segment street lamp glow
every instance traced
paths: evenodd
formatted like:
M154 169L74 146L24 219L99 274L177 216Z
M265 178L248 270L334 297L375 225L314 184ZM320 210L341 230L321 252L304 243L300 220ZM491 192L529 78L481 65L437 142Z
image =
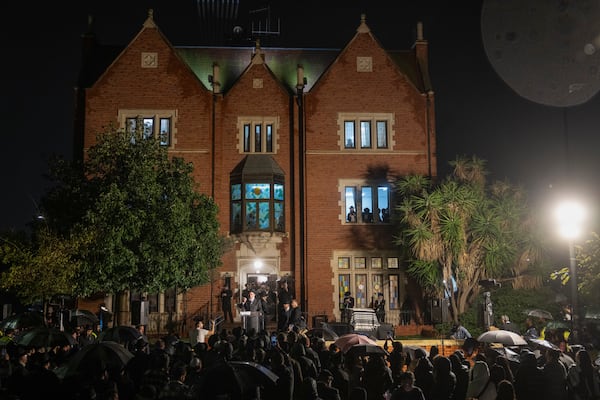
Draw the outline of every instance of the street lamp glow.
M567 201L560 204L556 210L556 216L561 236L567 239L574 239L581 234L581 229L585 216L585 212L584 208L580 203L573 201Z
M573 241L580 235L585 216L585 209L581 204L575 201L565 201L558 206L556 210L556 217L561 236L568 240L569 252L569 267L571 294L571 328L574 339L577 342L579 338L579 313L578 304L577 281L577 263Z

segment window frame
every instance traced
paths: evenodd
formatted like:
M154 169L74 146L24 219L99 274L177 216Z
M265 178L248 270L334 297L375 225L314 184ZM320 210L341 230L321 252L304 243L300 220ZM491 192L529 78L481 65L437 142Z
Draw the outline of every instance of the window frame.
M240 154L276 154L278 150L278 137L277 133L279 129L279 117L259 116L240 116L237 121L238 133L238 149Z
M129 132L137 126L137 121L152 121L152 136L156 138L160 141L160 145L169 148L173 148L176 143L176 137L178 114L177 110L145 109L120 109L117 116L120 128L125 132ZM169 131L166 135L166 141L164 141L161 131L163 125L163 121L168 121ZM145 131L144 138L149 136ZM135 124L130 124L133 120Z
M251 179L253 180L235 181L230 181L229 186L230 192L229 196L230 210L230 232L233 234L240 234L244 232L268 232L285 233L285 183L278 180L267 179L261 180ZM247 190L249 185L268 185L268 197L248 197ZM249 215L254 212L254 223L250 225ZM261 226L261 220L269 222L267 226ZM266 212L268 216L266 220L261 215Z
M340 180L339 189L341 199L340 204L341 212L340 219L344 225L369 224L391 224L391 206L393 203L393 188L392 183L383 181L379 183L375 182L367 182L363 180ZM353 207L355 215L351 218L350 207ZM386 193L385 199L381 194ZM364 210L369 207L368 213ZM379 212L374 212L374 210L379 210ZM382 206L387 205L387 207Z
M393 138L395 133L393 129L395 117L393 113L358 113L340 112L338 115L338 133L340 150L352 152L361 151L378 152L393 150L394 144Z

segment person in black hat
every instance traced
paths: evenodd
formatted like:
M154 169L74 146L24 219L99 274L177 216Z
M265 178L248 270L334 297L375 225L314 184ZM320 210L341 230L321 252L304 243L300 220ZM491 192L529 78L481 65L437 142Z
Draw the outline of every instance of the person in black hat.
M290 326L292 323L292 311L290 303L291 302L286 300L286 302L282 304L282 309L279 315L277 328L279 332L285 332L289 331Z
M354 308L355 303L354 299L351 295L351 291L345 291L342 305L343 309L342 314L342 322L344 322L349 323L350 319L350 309Z
M378 293L378 297L377 298L373 303L373 308L377 317L378 321L380 324L385 322L385 317L386 313L385 308L385 300L383 294L384 293Z

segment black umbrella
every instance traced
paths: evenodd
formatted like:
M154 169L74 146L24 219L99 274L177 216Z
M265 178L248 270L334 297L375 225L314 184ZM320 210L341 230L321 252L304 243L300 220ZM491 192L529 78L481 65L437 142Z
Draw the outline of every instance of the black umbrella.
M134 357L132 353L120 344L110 341L87 344L76 352L68 362L66 368L61 374L66 377L79 374L87 376L94 376L104 368L120 368L124 366Z
M128 346L137 342L138 339L142 336L140 332L135 328L130 326L121 325L110 328L103 331L99 334L98 338L100 342L110 341L119 343Z
M75 340L72 336L65 332L55 328L45 327L39 327L26 331L17 337L16 343L25 346L40 347L44 347L48 348L58 346L70 346L76 344Z
M346 354L350 357L362 356L377 355L386 355L389 353L380 346L376 344L368 344L362 343L364 344L357 344L350 347Z
M276 374L264 366L255 362L241 361L229 361L229 363L233 368L240 380L247 385L251 383L259 384L263 386L275 386L279 378Z
M531 339L527 339L527 340L533 349L550 349L559 350L559 347L548 341L547 340L530 338Z
M222 362L218 362L204 370L204 379L199 391L202 395L202 398L211 399L223 398L224 399L242 399L245 392L248 388L248 385L244 385L240 376L235 370L233 366L229 363Z
M40 327L45 326L44 319L42 313L36 312L31 311L13 315L6 318L0 321L0 330L5 331L8 329L19 329L21 330L36 327Z
M403 348L404 352L409 356L411 360L418 358L417 356L417 352L421 353L421 356L425 357L429 357L429 352L420 346L416 345L404 345Z
M324 327L320 327L322 328L315 328L311 329L306 332L305 333L306 336L312 339L314 337L318 337L322 338L326 341L334 341L338 339L339 337L336 332L331 329Z
M88 325L94 327L99 323L99 318L95 314L88 310L82 309L76 309L70 311L70 323L74 326L84 326Z

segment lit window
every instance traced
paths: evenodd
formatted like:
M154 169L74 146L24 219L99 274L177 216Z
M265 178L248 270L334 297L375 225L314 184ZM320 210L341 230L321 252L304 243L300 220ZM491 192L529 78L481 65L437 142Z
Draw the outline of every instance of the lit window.
M345 148L350 149L356 148L355 147L355 126L354 121L345 121L344 126Z
M276 131L278 123L278 118L240 117L238 120L238 125L241 129L240 134L240 148L242 153L272 153L276 152Z
M378 121L376 122L377 132L377 148L387 148L388 146L387 121Z
M230 173L231 233L237 233L252 231L285 232L284 176L279 166L275 166L270 155L247 155L241 163Z
M393 124L393 114L387 113L340 113L338 116L338 123L341 147L346 150L386 150L390 148L390 140L393 133L390 128Z
M139 130L143 138L148 138L153 137L160 141L160 145L165 146L170 146L174 143L173 139L175 119L177 114L175 110L119 110L119 119L124 130L133 134ZM132 141L135 140L132 136Z
M352 185L344 186L343 191L343 201L345 213L345 223L390 223L390 199L391 191L388 183L380 185Z
M369 121L361 121L360 123L361 139L361 148L371 148L371 122Z

